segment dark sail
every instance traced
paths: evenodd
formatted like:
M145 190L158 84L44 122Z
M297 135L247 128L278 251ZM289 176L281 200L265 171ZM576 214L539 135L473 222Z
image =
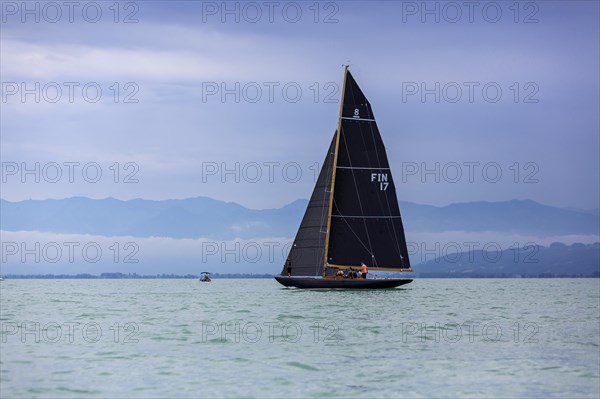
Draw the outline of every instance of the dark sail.
M410 269L410 263L395 188L386 153L370 104L351 75L347 70L340 126L340 133L329 239L327 260L329 264L340 266L358 266L363 260L370 268L381 269Z
M333 138L311 197L287 260L282 271L281 275L287 275L287 270L288 262L291 262L292 276L313 276L322 275L324 264L324 254L328 212L330 197L333 161L336 135Z

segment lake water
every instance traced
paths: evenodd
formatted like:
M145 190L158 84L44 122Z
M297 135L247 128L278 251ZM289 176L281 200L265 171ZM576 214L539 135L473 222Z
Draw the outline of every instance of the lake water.
M0 347L0 394L1 398L70 397L126 398L135 397L462 397L598 397L600 393L600 279L420 279L395 290L357 291L314 291L283 288L273 280L215 280L211 283L200 283L194 280L6 280L0 283L0 316L2 336Z

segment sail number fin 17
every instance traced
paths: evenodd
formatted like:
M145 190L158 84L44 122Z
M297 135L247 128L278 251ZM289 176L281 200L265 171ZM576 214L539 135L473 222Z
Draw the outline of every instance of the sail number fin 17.
M386 173L371 173L371 182L378 182L380 191L386 191L389 185L388 180L388 174Z

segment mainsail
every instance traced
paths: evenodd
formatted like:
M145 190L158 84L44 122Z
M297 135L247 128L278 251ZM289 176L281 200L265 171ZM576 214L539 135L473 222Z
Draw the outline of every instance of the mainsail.
M291 262L292 276L320 276L327 267L336 268L357 267L364 261L371 270L410 270L410 262L394 184L385 149L369 102L346 67L339 123L305 214L286 263ZM281 275L288 274L285 265Z

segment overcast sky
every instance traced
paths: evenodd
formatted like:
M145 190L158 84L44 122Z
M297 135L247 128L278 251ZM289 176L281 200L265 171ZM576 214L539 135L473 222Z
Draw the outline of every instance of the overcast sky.
M599 208L599 92L599 2L455 2L211 2L175 1L129 2L76 2L72 9L61 2L3 2L0 45L2 90L1 115L2 198L10 200L61 198L74 196L159 199L207 196L256 208L279 207L299 198L308 198L337 122L343 64L350 62L351 71L371 102L386 146L400 200L437 205L466 201L528 199L559 207Z

